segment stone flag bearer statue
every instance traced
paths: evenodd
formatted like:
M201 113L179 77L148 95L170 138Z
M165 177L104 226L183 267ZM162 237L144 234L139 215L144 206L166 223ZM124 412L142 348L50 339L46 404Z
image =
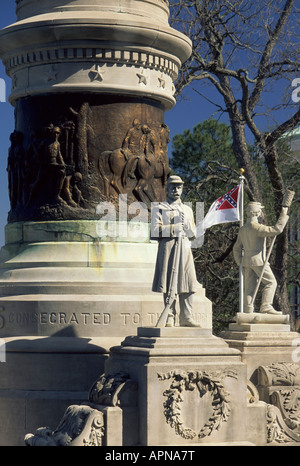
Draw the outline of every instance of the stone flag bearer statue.
M242 265L245 287L245 293L244 312L251 313L254 309L253 305L259 282L260 279L263 285L260 312L271 314L282 314L273 308L273 300L277 285L275 277L271 269L266 252L266 238L269 237L275 240L276 236L282 232L289 218L287 214L288 207L283 205L282 210L277 222L274 226L266 226L259 223L258 220L261 215L263 207L259 202L249 202L246 209L247 221L244 226L240 228L237 240L233 249L234 258L238 265Z
M197 290L199 285L197 281L190 241L195 238L196 232L193 215L191 208L181 202L181 197L183 186L183 180L178 176L169 176L167 183L167 201L156 204L152 209L151 232L151 239L155 239L159 241L155 272L153 282L153 292L163 292L164 297L166 316L166 323L161 326L174 326L176 313L175 306L177 297L178 297L180 310L179 317L179 326L198 327L192 316L193 295Z

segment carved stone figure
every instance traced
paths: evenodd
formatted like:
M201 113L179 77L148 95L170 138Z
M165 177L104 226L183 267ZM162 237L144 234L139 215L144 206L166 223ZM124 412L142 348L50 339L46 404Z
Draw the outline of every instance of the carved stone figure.
M127 125L134 113L134 108L125 101L120 115L115 115L115 103L108 98L103 103L103 99L79 97L72 99L53 96L50 104L48 97L41 97L40 105L23 101L18 103L22 114L18 123L18 128L12 135L7 167L11 207L8 218L9 222L33 220L97 219L96 206L102 201L109 201L118 206L118 195L127 194L129 204L137 200L146 203L149 209L151 202L165 200L165 184L170 172L167 153L167 145L169 141L169 129L162 121L161 109L139 110L139 114L147 114L149 119L132 118L132 124ZM117 143L113 150L108 150L113 140L121 141L119 148ZM52 111L42 112L43 107L48 108L49 103Z
M259 223L258 219L261 215L263 207L259 202L250 202L246 209L247 217L247 221L244 226L240 228L237 240L233 249L234 258L238 265L242 264L245 282L245 306L244 311L250 313L254 310L252 300L255 290L258 278L262 275L261 279L263 286L260 313L277 314L282 314L278 311L273 308L273 300L277 285L276 279L272 271L269 263L265 264L266 260L266 237L272 238L282 232L288 220L287 207L282 207L282 211L277 223L273 226L265 226Z
M155 179L160 179L162 186L165 186L167 178L170 174L170 170L168 163L167 153L168 129L165 124L158 124L155 122L150 122L150 125L142 125L141 150L140 154L136 160L136 175L138 182L133 191L138 200L145 203L154 202L156 199L161 197L154 187Z
M36 178L30 188L30 194L28 202L30 203L38 197L46 198L49 201L58 203L61 199L61 193L63 189L66 190L66 185L64 185L66 174L66 167L62 156L58 139L60 134L60 128L51 124L49 127L45 128L45 137L40 144L38 148L39 165Z
M23 168L25 153L23 146L23 134L18 131L14 131L10 137L11 142L11 146L9 150L7 167L8 177L8 185L10 202L12 207L13 208L20 204L22 200L23 186Z
M167 145L169 141L169 131L166 125L153 121L147 123L143 123L138 119L134 119L132 127L127 132L123 142L122 147L109 151L103 151L99 158L98 167L104 186L104 191L107 198L116 194L132 193L137 200L148 204L162 198L162 189L165 185L170 171L167 154ZM155 184L155 180L160 180L160 191ZM112 186L113 191L109 190Z
M89 401L80 405L70 405L66 410L57 428L53 431L48 427L44 427L38 428L34 434L27 434L24 439L27 446L101 446L105 444L107 407L131 408L137 405L137 383L130 379L129 375L123 372L119 372L111 375L107 374L102 374L95 382L92 386L89 393Z
M129 151L131 155L139 154L140 153L141 131L141 123L138 119L134 119L132 128L129 129L124 140L122 147L123 151L125 152Z
M182 203L181 198L183 186L183 182L179 176L170 176L167 182L167 200L154 207L152 211L151 232L151 238L159 241L155 272L153 282L153 292L160 292L164 294L164 301L166 306L170 291L172 270L173 266L175 246L178 239L181 235L180 249L178 250L179 256L178 272L176 287L176 293L179 299L180 312L179 315L179 326L199 326L192 318L193 298L193 294L197 291L198 285L190 242L195 236L196 233L192 209ZM175 308L176 300L173 301L166 324L168 326L174 326L176 312Z
M67 409L57 428L53 431L47 427L38 428L35 434L27 434L25 437L25 444L28 446L102 446L102 439L105 433L104 424L104 413L88 405L70 405Z

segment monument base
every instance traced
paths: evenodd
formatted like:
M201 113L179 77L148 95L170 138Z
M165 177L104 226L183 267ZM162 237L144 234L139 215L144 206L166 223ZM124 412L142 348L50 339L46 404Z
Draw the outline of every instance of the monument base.
M281 361L292 363L295 354L300 343L299 333L291 332L288 315L277 315L254 313L236 313L236 322L229 325L229 329L219 334L228 344L231 348L238 349L241 353L242 361L246 363L248 379L255 385L258 383L257 372L258 367Z
M247 366L242 360L243 355L240 350L230 347L222 338L214 337L209 329L176 327L170 328L140 327L135 336L129 336L118 346L111 348L110 355L106 362L105 373L100 375L90 390L88 399L83 404L69 406L56 430L38 428L34 434L26 434L25 443L31 446L49 445L80 446L173 446L194 448L198 446L299 445L300 439L299 421L300 417L299 401L300 374L299 365L277 361L268 365L258 367L258 384L254 385L247 377ZM237 315L240 325L252 323L256 319ZM284 325L280 318L276 317L276 325ZM79 433L77 428L79 418L82 422ZM261 320L265 326L270 317Z
M110 356L106 364L106 373L111 374L125 370L138 385L139 431L139 444L160 446L173 445L199 445L203 443L242 442L246 440L246 426L242 422L246 414L246 396L247 386L245 365L241 362L239 351L230 348L223 340L212 335L210 330L194 328L173 327L175 328L139 328L137 336L127 337L119 347L112 348Z
M120 341L130 334L135 334L138 326L154 326L163 310L163 294L152 292L152 283L157 252L157 242L149 240L150 225L146 223L122 222L115 223L115 237L105 236L99 237L99 231L103 234L106 222L84 220L86 221L24 222L6 225L6 244L0 251L0 336L50 336L56 334L74 335L80 337L120 337ZM199 283L199 291L195 296L195 320L204 328L212 328L211 302L206 298L204 288ZM123 235L119 234L122 229Z
M135 334L139 326L155 325L163 309L163 295L151 291L158 243L149 241L149 227L147 223L139 241L133 234L134 223L123 225L130 234L125 238L98 238L98 221L63 221L58 222L24 222L8 225L6 229L6 244L0 252L0 337L5 344L6 362L0 364L0 445L23 445L24 435L36 425L56 425L71 401L77 403L86 399L89 387L103 370L111 347L119 345L128 334ZM195 317L202 327L211 328L211 303L205 296L205 291L199 283L199 291L195 296Z
M95 338L57 337L12 337L4 339L6 347L6 361L0 364L1 377L0 390L0 411L1 415L0 430L0 446L24 446L24 437L27 432L39 425L56 425L70 403L81 403L86 400L91 383L97 378L108 356L109 345L119 340Z
M247 402L246 366L241 362L240 352L230 348L223 340L212 335L211 331L207 329L177 327L169 328L143 327L138 329L137 336L127 336L120 346L113 347L106 363L105 373L99 378L90 391L88 405L103 415L101 445L178 446L219 445L248 445L246 430ZM69 415L67 411L57 430L46 436L39 431L26 436L26 443L30 445L60 444L62 437L67 438L62 426L66 425ZM78 436L87 444L91 438L91 429L84 427ZM72 406L73 412L81 413L81 407ZM111 431L118 433L118 438L110 436ZM75 438L68 445L79 444ZM111 422L112 415L116 415L114 426ZM130 425L126 420L128 415L131 420ZM68 431L69 438L72 427Z

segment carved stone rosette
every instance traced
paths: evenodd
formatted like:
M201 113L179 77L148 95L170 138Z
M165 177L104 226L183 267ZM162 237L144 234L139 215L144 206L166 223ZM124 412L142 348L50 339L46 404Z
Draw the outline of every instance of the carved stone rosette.
M183 61L187 59L191 51L189 38L168 26L168 2L164 0L68 0L19 0L17 4L17 22L0 31L0 56L12 81L12 90L9 100L15 107L16 120L15 131L12 135L7 167L11 208L8 221L97 219L96 209L98 202L110 200L117 205L119 194L127 194L128 202L141 201L149 207L151 202L163 200L166 177L169 173L167 150L168 130L164 124L164 112L175 104L173 82Z

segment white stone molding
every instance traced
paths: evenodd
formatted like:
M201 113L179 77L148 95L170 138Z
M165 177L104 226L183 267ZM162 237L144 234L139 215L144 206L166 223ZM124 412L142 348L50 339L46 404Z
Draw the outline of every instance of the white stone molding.
M0 54L8 75L12 78L12 92L9 99L13 105L17 99L28 96L55 93L85 92L142 96L159 100L167 110L175 104L173 82L177 77L180 66L189 56L191 50L189 38L169 27L168 22L168 3L164 0L75 0L66 2L62 0L19 0L17 5L18 21L0 32Z
M101 52L97 57L97 50L82 49L69 50L53 51L52 56L59 55L64 58L48 58L46 62L42 57L46 54L40 53L33 53L14 58L9 61L8 67L9 73L12 77L12 92L9 100L13 103L16 99L30 95L44 94L48 93L90 91L94 93L116 93L132 95L144 95L162 101L167 108L176 104L173 95L173 80L177 77L178 63L171 59L138 52L115 51ZM77 58L81 53L83 57L81 61ZM125 59L126 55L133 59ZM111 58L104 57L109 54ZM119 55L120 58L112 58ZM103 55L104 59L98 56Z
M61 14L72 12L88 12L92 11L94 15L102 15L109 10L115 14L128 14L146 18L156 19L154 21L167 24L169 15L169 4L168 0L81 0L70 0L67 2L63 0L16 0L17 6L17 14L18 20L22 20L26 18L44 14L54 14L57 10Z
M141 95L146 95L163 101L167 108L175 104L173 93L173 82L177 75L180 63L174 56L150 53L144 51L89 48L79 47L77 48L66 48L37 50L12 57L6 60L5 64L8 74L12 76L12 92L10 98L11 103L21 97L51 92L90 91L94 93L110 93L114 91L124 94Z

